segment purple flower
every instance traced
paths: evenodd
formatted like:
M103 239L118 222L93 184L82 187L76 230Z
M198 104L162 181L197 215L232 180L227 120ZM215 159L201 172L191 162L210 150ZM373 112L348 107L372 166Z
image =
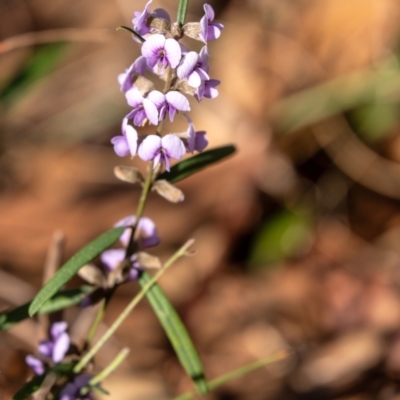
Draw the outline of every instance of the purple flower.
M164 73L167 67L175 68L179 64L181 57L181 48L179 44L175 39L171 38L166 39L162 34L154 34L145 41L142 46L142 55L147 59L147 64L153 71L155 73L160 75Z
M195 95L195 96L200 102L204 97L212 99L217 97L219 93L218 94L218 89L216 89L216 85L217 87L221 82L218 80L214 79L210 79L208 80L202 81L201 85L197 88Z
M113 271L124 261L126 252L125 249L110 249L103 252L100 257L102 262L106 267L108 271ZM134 253L130 258L131 267L126 277L126 281L130 281L137 280L141 268L140 264L136 260L136 256Z
M67 323L63 321L52 324L50 331L50 339L44 340L39 343L38 349L40 354L44 357L52 360L56 364L61 362L68 350L70 345L70 340L69 336L66 331L67 329ZM31 355L26 356L26 362L29 367L38 375L42 375L45 369L45 364L41 359Z
M88 375L77 375L72 382L67 383L61 391L59 399L62 400L90 400L93 398L89 392L85 394L80 393L83 388L87 386L92 378L92 376Z
M195 151L201 152L208 146L208 141L206 137L205 138L206 132L204 131L195 131L194 125L192 121L188 116L184 115L184 116L188 122L187 138L185 143L187 151L191 153Z
M220 37L221 32L224 27L224 25L220 23L212 22L215 16L213 8L209 4L204 4L205 15L200 21L200 27L201 31L199 35L200 39L204 42L211 41L216 39Z
M118 81L120 85L121 92L126 92L134 86L134 82L139 75L145 75L147 67L147 61L143 56L139 56L135 61L125 72L118 75Z
M139 246L144 249L145 248L153 247L158 245L160 241L155 223L151 219L147 217L141 217L139 222L137 226L137 238ZM136 222L136 216L131 215L124 218L117 222L114 226L117 227L126 226L124 227L129 227L133 226ZM131 229L126 229L122 235L121 234L120 241L126 246L128 246L130 238L131 233Z
M163 9L157 9L152 13L149 12L149 7L153 0L150 0L146 5L144 10L142 13L138 12L134 12L135 17L132 20L133 28L139 35L143 36L151 32L152 30L147 24L149 17L160 18L167 20L165 21L170 21L170 17L167 12Z
M151 124L156 125L158 124L158 111L156 106L149 98L144 98L139 90L135 86L126 92L126 97L128 104L134 109L125 117L128 119L133 119L134 125L139 126L143 126L148 120Z
M206 45L201 50L199 54L193 51L186 54L177 69L177 74L180 79L185 79L186 77L190 86L197 88L201 85L202 81L209 80L208 70L209 72L209 67L208 63L209 57Z
M143 141L139 147L138 152L139 157L146 161L154 160L153 161L154 168L159 163L165 163L166 170L170 171L170 158L177 159L182 158L186 151L182 140L177 136L173 134L168 134L162 138L156 135L148 135Z
M190 107L189 102L184 95L177 91L170 91L166 93L166 95L158 91L153 91L148 94L148 98L154 103L159 111L159 121L163 120L168 112L171 123L172 122L177 111L190 111Z
M115 153L120 157L124 157L130 154L133 158L136 154L138 143L138 135L136 130L132 126L128 125L128 119L124 117L122 125L122 131L123 135L113 137L110 142L113 144Z

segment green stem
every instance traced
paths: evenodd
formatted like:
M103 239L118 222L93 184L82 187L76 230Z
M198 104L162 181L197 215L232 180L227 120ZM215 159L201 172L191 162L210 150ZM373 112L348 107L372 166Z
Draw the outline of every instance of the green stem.
M92 324L89 331L88 336L86 341L87 345L92 341L95 335L104 315L106 306L106 302L105 299L103 299L96 314L95 319Z
M100 373L90 380L89 385L93 386L101 382L102 381L109 375L125 360L131 350L128 348L123 348L117 355L109 365L101 372Z
M288 353L285 351L281 351L273 355L239 368L221 376L210 381L208 384L209 389L212 390L232 380L252 372L268 364L282 360L287 357ZM185 393L174 398L173 400L189 400L199 394L194 390L189 392Z
M128 316L135 307L146 294L151 287L166 271L173 262L185 254L189 246L193 243L193 238L184 244L164 265L157 273L142 289L131 301L114 322L94 346L91 348L74 368L74 373L79 373L90 361L99 350L106 343Z

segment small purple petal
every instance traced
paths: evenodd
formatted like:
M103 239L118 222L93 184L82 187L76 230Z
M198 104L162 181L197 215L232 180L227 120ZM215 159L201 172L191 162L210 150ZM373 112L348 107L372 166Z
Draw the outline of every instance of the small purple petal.
M123 157L127 156L130 152L129 146L126 137L122 136L116 136L111 139L111 143L112 143L114 147L114 151L119 157Z
M149 7L152 1L153 0L150 0L146 5L144 10L142 13L138 12L135 12L135 18L133 18L132 22L134 30L142 36L150 32L150 29L146 24L147 19L150 15L149 11Z
M169 14L166 12L167 11L161 8L158 8L153 11L152 16L155 18L161 18L169 22L171 21Z
M142 248L154 247L154 246L158 245L160 241L155 223L151 219L147 217L142 217L139 222L137 227L140 233L140 237L139 241Z
M48 340L44 340L39 343L38 348L39 353L45 357L46 357L50 358L52 355L54 344L52 340L46 339Z
M143 43L141 50L143 56L147 59L151 59L158 56L158 52L163 49L166 42L166 38L163 35L159 34L155 34L151 36ZM156 64L152 65L150 66L152 67Z
M180 79L183 79L188 77L189 75L194 69L197 63L199 58L199 54L193 51L190 52L186 54L186 55L177 69L177 74Z
M157 109L159 109L165 101L165 95L161 92L156 90L152 90L154 91L149 92L146 98L150 100L156 105Z
M59 399L62 400L89 400L93 397L89 394L84 395L84 397L79 395L80 390L84 387L87 386L92 378L92 376L88 375L79 375L75 377L74 382L67 383L61 391Z
M179 44L175 39L171 38L170 38L166 40L165 45L165 49L166 57L171 68L176 68L180 61L181 57L181 49Z
M208 21L213 21L215 17L215 14L213 8L208 4L204 4L203 6L205 13L205 15Z
M45 369L45 367L43 361L36 357L32 355L27 355L25 359L26 364L33 370L36 375L41 375L44 373Z
M138 143L138 136L137 132L132 126L128 125L125 129L126 137L126 141L128 145L130 154L133 158L136 155Z
M190 111L190 107L188 99L182 94L180 92L176 91L169 91L165 96L168 103L174 107L176 109L180 111Z
M194 150L201 152L208 146L208 139L205 137L206 133L205 131L197 131L195 137L195 141Z
M54 363L58 363L61 362L68 350L70 345L70 340L69 335L65 332L64 331L57 339L54 344L52 359Z
M184 155L186 152L185 147L181 139L177 136L173 134L168 134L162 138L162 146L168 158L181 159Z
M145 161L149 161L154 159L161 149L161 139L159 136L155 135L148 135L143 141L139 147L138 154L141 159Z
M55 340L68 329L68 324L64 321L59 321L61 322L56 322L52 324L50 331L51 337Z
M101 261L106 267L107 269L111 271L116 269L120 263L124 260L125 256L125 250L123 249L110 249L103 252L102 252L100 257Z
M143 100L143 105L145 112L147 118L151 124L156 125L158 124L158 111L156 106L150 99L146 98L144 99Z
M131 107L137 107L142 104L143 100L143 97L138 88L134 87L133 87L125 93L126 98L128 103Z

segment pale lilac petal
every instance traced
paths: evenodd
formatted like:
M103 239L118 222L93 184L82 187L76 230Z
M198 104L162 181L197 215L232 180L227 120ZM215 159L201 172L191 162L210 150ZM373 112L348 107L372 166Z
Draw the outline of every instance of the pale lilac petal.
M193 71L189 76L187 80L189 85L194 88L198 88L201 85L202 81L200 75L195 71Z
M206 14L200 21L200 31L199 36L202 41L206 43L207 43L208 22L208 20Z
M161 152L158 152L154 158L153 161L153 166L154 168L160 163L162 155Z
M181 139L177 136L173 134L168 134L162 138L162 146L165 151L166 155L171 158L178 159L182 158L186 152L185 147Z
M151 100L156 106L159 109L165 101L165 96L162 92L155 90L152 91L147 94L147 99Z
M219 85L221 83L219 80L213 79L209 79L211 80L205 81L204 93L204 97L214 99L212 98L216 98L218 95L218 91L215 87Z
M158 111L156 106L152 101L147 98L143 99L143 105L145 112L147 118L151 124L156 125L158 124Z
M155 223L151 219L147 217L142 217L139 222L137 228L140 234L140 243L143 248L153 247L159 244L160 241Z
M60 393L59 400L86 400L93 399L89 392L85 397L80 397L79 393L81 389L88 385L93 376L87 375L79 375L75 377L74 381L66 384Z
M135 18L132 19L132 23L135 31L141 35L144 35L150 32L150 29L146 24L147 19L150 15L149 11L149 7L152 1L153 0L149 0L145 7L144 11L142 13L138 12L135 12Z
M139 147L138 154L141 159L145 161L149 161L154 159L161 149L161 141L162 141L160 137L156 135L148 135L143 141Z
M56 322L52 324L50 331L51 336L53 339L54 340L56 339L67 330L68 324L64 321L59 321L61 322Z
M48 339L46 340L44 340L39 343L38 348L39 353L45 357L46 357L50 358L52 354L53 350L54 342Z
M107 269L111 271L116 269L120 263L124 260L125 256L125 250L123 249L110 249L101 253L100 257L101 261L107 268ZM129 242L129 237L128 240Z
M36 357L32 355L27 355L25 359L26 364L33 370L36 375L41 375L44 373L45 369L43 361Z
M222 28L225 27L221 24L214 23L210 25L209 24L207 31L207 40L211 41L214 40L218 39L220 37Z
M188 123L188 128L186 133L187 135L187 143L188 151L192 153L194 153L193 152L195 148L195 137L196 135L194 125L192 121L187 115L183 115L187 121Z
M190 105L188 100L184 95L177 91L169 91L165 96L168 103L174 107L176 109L180 111L190 111Z
M143 100L143 97L138 88L134 87L132 89L128 90L125 94L128 104L132 107L137 107L142 104Z
M136 221L136 216L132 215L130 215L118 221L114 226L115 227L129 227L134 225ZM132 230L130 229L125 229L119 240L125 246L127 246L129 242Z
M139 275L139 269L132 267L129 271L126 279L129 281L136 281L138 279Z
M70 345L70 340L69 335L65 332L64 331L57 339L54 344L52 359L54 363L58 363L61 362L68 350Z
M112 143L114 147L114 151L119 157L123 157L127 156L130 152L129 146L127 140L125 136L116 136L111 139L111 143Z
M205 15L208 21L210 21L210 22L214 20L215 16L214 10L213 10L212 6L208 4L204 4L203 6L205 13Z
M176 68L179 63L181 59L181 49L179 44L175 39L171 38L170 38L166 40L165 45L165 51L166 57L171 68Z
M152 58L156 55L157 55L160 49L163 49L166 42L166 38L163 35L159 34L155 34L151 36L143 43L141 50L143 56L147 59Z
M130 154L133 158L136 155L138 143L138 136L137 132L132 126L128 125L125 129L126 139L127 144L128 144Z
M180 79L183 79L189 76L189 75L194 69L198 61L199 57L198 53L192 51L186 54L186 55L177 69L177 74Z

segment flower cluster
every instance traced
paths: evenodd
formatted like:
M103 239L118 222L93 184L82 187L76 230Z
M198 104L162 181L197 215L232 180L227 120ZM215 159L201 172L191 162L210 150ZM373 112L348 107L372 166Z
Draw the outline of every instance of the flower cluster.
M50 362L57 364L61 362L66 354L70 346L70 339L68 333L66 332L67 328L67 323L63 321L52 324L50 331L50 338L39 342L38 351L41 357L40 358L32 355L26 356L26 364L38 375L42 375L46 369L46 365Z
M186 114L182 114L189 123L186 132L162 135L159 127L154 134L139 135L136 128L148 124L160 127L167 116L172 123L177 112L185 113L190 111L190 105L186 95L193 96L200 102L204 97L212 99L218 96L217 87L221 82L210 78L209 71L207 42L218 38L223 28L222 24L214 22L214 11L210 5L204 4L205 14L199 22L191 22L181 26L177 23L172 23L168 13L162 9L150 10L151 0L146 5L143 12L136 12L132 21L135 42L138 37L142 39L141 56L123 73L118 76L120 87L125 94L127 102L132 109L124 118L122 124L122 134L111 139L116 154L121 157L138 155L143 161L152 161L154 167L162 163L168 172L170 168L170 159L180 160L186 153L201 152L207 147L208 141L204 131L196 131L192 121ZM185 36L203 42L203 46L199 53L189 50L178 41ZM144 76L149 71L165 81L165 88L163 92L156 90L154 84Z
M102 262L106 267L108 272L115 271L125 259L126 253L126 248L129 245L132 232L132 227L136 222L136 217L132 215L124 218L117 222L113 227L126 227L126 228L120 238L120 241L124 248L106 250L101 254L100 258ZM136 228L137 237L133 239L138 250L153 247L158 245L160 241L155 223L150 218L142 217L139 221ZM126 270L122 271L123 281L128 281L137 280L140 271L146 268L146 266L141 264L138 252L134 252L130 258Z

